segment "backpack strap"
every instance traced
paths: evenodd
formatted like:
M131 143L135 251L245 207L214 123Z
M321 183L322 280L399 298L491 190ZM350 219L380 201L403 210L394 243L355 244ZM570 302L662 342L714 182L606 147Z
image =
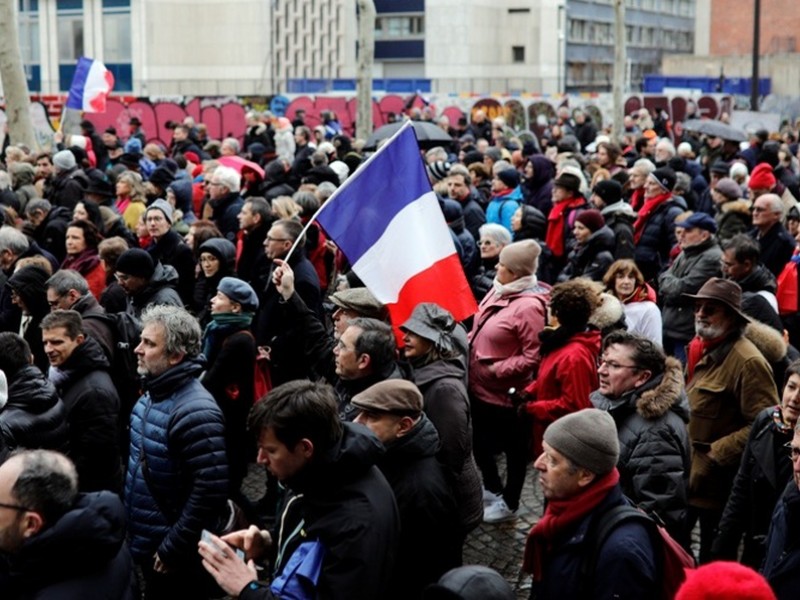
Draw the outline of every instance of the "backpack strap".
M660 546L660 537L654 520L645 513L633 506L624 504L609 509L597 518L590 526L585 538L585 544L586 550L582 558L579 571L580 581L579 585L580 593L579 597L588 598L594 582L597 565L603 547L614 530L621 525L628 522L638 522L644 525L653 544L654 552L659 552ZM658 556L656 556L656 568L660 569Z

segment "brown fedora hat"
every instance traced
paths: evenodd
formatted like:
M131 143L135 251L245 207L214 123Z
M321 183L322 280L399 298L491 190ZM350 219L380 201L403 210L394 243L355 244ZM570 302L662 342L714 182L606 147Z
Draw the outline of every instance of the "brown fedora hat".
M753 320L741 310L742 291L740 286L735 282L721 278L713 277L706 282L700 289L697 294L683 294L684 297L695 299L714 300L724 304L746 322Z

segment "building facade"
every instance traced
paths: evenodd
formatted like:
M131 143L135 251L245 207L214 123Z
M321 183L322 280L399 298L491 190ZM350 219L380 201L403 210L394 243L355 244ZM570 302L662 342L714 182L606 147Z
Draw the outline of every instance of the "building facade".
M99 59L115 74L115 93L145 96L196 95L266 95L291 92L317 93L354 90L358 44L356 2L346 0L18 0L21 50L32 93L55 94L67 91L79 56ZM374 79L378 90L405 92L418 90L442 93L541 93L610 91L613 78L614 30L613 0L376 0ZM643 75L658 71L665 52L693 52L694 0L626 0L626 24L628 51L628 90L639 91Z

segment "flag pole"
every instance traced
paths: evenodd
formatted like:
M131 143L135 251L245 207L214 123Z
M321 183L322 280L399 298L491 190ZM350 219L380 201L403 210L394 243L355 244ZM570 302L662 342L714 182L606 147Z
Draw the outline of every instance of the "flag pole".
M411 120L406 120L400 128L389 138L382 144L380 148L358 167L354 173L340 186L339 186L320 208L312 216L303 228L300 234L293 244L286 256L282 259L287 263L297 247L303 239L303 237L312 224L314 223L320 214L326 207L326 205L335 199L337 195L345 189L351 181L381 153L385 147L389 146L395 138L396 138L403 132L410 127L413 129Z

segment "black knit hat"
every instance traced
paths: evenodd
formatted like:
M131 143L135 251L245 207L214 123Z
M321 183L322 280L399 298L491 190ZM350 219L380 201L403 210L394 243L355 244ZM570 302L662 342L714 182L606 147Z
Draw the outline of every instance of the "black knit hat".
M621 200L622 196L622 187L619 182L612 180L604 180L597 183L593 189L593 193L602 199L603 202L607 205L615 204Z
M116 271L127 275L149 279L151 278L155 270L155 264L149 253L142 249L134 248L126 251L120 256L116 264Z
M648 176L653 179L663 188L667 191L671 192L673 189L677 180L677 175L673 170L667 167L657 169Z

